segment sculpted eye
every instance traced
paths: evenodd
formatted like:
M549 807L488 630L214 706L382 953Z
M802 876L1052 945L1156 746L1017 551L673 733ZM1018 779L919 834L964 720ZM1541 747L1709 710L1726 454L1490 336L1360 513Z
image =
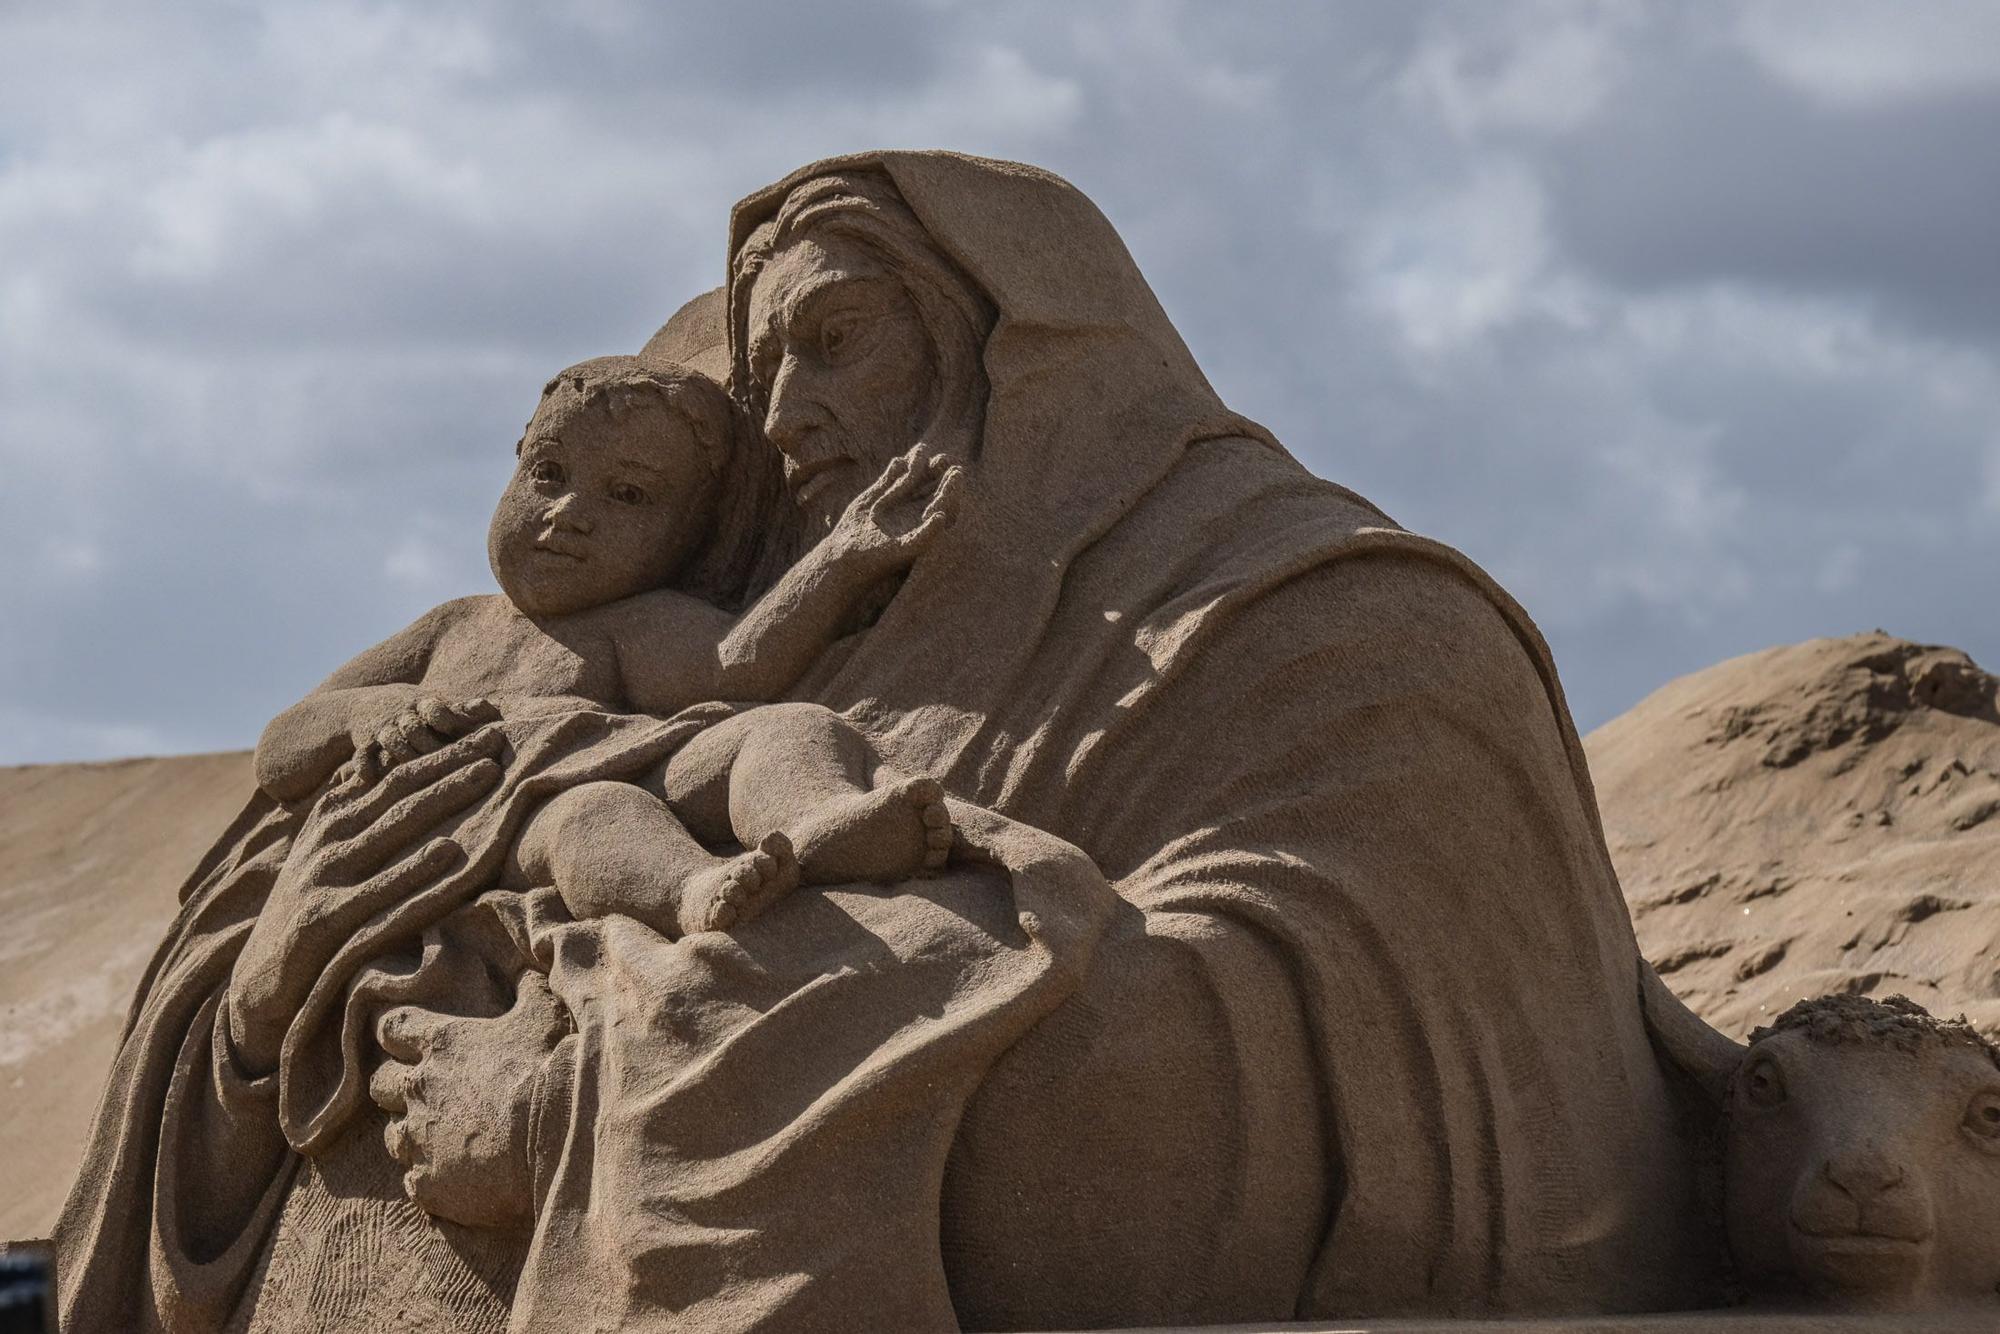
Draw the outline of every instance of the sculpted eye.
M611 497L618 502L629 505L642 505L646 499L646 494L642 489L629 483L617 483L610 490Z
M1968 1107L1964 1120L1965 1127L1974 1134L1982 1138L2000 1142L2000 1090L1986 1090L1974 1097Z
M862 326L861 318L852 314L832 316L821 327L821 351L829 359L836 359L856 342Z
M1760 1107L1774 1107L1784 1102L1787 1095L1782 1075L1776 1063L1768 1058L1760 1058L1751 1065L1743 1077L1743 1087L1750 1102Z
M530 478L539 483L558 485L566 480L566 473L562 466L553 460L543 459L535 462L529 470Z

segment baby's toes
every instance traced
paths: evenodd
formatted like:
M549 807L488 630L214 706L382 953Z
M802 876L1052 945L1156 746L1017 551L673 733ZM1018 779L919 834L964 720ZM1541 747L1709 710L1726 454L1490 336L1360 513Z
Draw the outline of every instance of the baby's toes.
M912 780L903 787L904 798L914 807L922 811L934 806L942 808L944 796L941 784L935 779L926 777Z
M706 930L726 930L736 924L742 909L742 903L747 894L739 872L723 877L714 892L704 916L704 925Z
M757 862L765 891L773 895L788 892L798 884L799 870L796 854L790 838L782 832L773 832L760 843L757 850Z

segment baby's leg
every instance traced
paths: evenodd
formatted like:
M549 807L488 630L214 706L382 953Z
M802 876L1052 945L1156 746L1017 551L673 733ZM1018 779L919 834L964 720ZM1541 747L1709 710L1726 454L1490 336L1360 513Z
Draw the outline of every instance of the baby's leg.
M553 884L573 916L582 919L623 912L674 938L699 931L724 929L747 922L798 884L798 870L789 843L780 835L729 858L709 854L660 799L632 784L606 781L581 784L549 800L531 818L511 854L510 878L526 884Z
M665 792L674 809L704 838L726 823L727 835L748 847L777 832L786 835L797 854L801 880L815 884L894 880L936 869L945 864L953 835L940 784L928 778L890 780L875 786L877 757L861 733L830 710L811 704L778 704L751 709L705 731L675 756L666 773Z

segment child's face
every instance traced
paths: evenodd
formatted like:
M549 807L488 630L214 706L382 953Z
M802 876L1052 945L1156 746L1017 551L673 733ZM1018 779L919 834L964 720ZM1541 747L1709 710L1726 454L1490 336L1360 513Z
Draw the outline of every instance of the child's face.
M614 416L599 402L578 410L534 417L523 442L516 470L495 511L489 532L489 559L498 583L515 606L532 615L560 615L608 603L665 585L683 567L708 531L717 484L687 423L663 408L636 406Z

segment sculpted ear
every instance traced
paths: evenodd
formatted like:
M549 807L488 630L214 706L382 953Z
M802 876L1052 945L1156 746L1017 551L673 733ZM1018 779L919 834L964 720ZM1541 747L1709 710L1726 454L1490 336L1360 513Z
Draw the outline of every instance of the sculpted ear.
M1640 960L1640 999L1645 1021L1655 1045L1673 1065L1690 1077L1716 1104L1721 1102L1748 1047L1730 1038L1697 1016L1666 986L1649 963Z

